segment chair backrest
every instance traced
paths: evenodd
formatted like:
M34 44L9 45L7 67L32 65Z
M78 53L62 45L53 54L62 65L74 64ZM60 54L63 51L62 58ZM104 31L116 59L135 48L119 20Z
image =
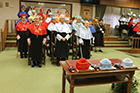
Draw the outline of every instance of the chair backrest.
M55 32L53 31L51 31L51 41L49 41L55 45L56 39Z
M131 49L139 49L140 51L140 37L133 37L132 40L132 45Z
M105 32L106 36L110 36L110 24L103 24L106 29L106 34ZM93 23L93 26L96 30L97 23Z

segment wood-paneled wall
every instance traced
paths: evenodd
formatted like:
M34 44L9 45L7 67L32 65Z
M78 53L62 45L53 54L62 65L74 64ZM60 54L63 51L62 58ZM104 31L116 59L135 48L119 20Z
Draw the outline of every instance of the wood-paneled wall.
M46 2L49 1L57 1L70 2L75 2L80 3L80 0L46 0ZM31 0L19 0L22 1L33 1ZM38 1L39 1L40 0L38 0Z
M119 7L139 8L140 9L140 0L100 0L100 3L101 5L111 5L111 6L118 6ZM80 0L46 0L46 1L63 1L63 2L77 2L77 3L80 3ZM30 0L20 0L20 1L30 1ZM40 1L38 0L38 1ZM32 0L31 1L32 1Z
M103 5L109 5L113 6L124 7L135 8L139 8L140 10L140 0L100 0L100 4Z

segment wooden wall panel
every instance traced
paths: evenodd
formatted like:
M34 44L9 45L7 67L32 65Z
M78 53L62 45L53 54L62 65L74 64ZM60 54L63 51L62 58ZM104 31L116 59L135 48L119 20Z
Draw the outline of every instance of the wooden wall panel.
M140 10L140 0L100 0L100 4L103 5L109 5L113 6L124 7L135 8L139 8Z
M80 0L46 0L46 3L47 1L63 1L63 2L77 2L77 3L80 3ZM20 1L30 1L30 0L20 0ZM40 0L37 1L40 1ZM32 1L32 0L31 1Z

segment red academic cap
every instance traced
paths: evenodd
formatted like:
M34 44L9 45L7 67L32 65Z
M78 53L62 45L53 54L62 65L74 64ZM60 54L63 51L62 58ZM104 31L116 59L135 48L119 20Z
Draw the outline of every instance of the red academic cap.
M130 20L133 20L134 18L132 16Z
M41 9L40 7L40 10L44 10L43 6Z
M79 70L88 70L89 68L89 62L84 58L82 58L78 60L76 64L76 68Z
M58 10L57 13L61 13L61 10Z
M21 19L23 16L27 17L26 14L21 14Z
M44 17L42 13L40 13L36 14L43 17L44 20Z
M69 13L69 11L65 11L65 13Z
M51 12L51 9L46 10L49 11Z

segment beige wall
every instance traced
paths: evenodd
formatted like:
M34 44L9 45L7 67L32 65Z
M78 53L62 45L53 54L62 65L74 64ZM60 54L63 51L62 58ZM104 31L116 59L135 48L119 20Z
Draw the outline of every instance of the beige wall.
M6 18L7 19L17 19L17 16L16 15L19 9L19 0L0 0L2 3L3 1L3 8L0 8L0 43L1 41L1 29L3 26ZM5 7L5 2L8 1L9 3L9 7Z
M0 8L0 14L1 12L0 19L0 28L2 28L4 24L5 19L17 19L17 17L18 19L17 14L19 10L19 0L0 0L1 1L3 2L3 8ZM80 3L67 2L57 1L45 0L29 0L31 1L36 1L51 2L64 3L68 3L72 4L73 8L72 9L72 16L77 15L77 16L80 15ZM4 3L7 2L5 1L9 2L10 6L9 7L5 7ZM95 5L93 5L93 19L95 15ZM0 43L1 41L1 36L0 38ZM26 0L28 1L30 1L28 0Z

